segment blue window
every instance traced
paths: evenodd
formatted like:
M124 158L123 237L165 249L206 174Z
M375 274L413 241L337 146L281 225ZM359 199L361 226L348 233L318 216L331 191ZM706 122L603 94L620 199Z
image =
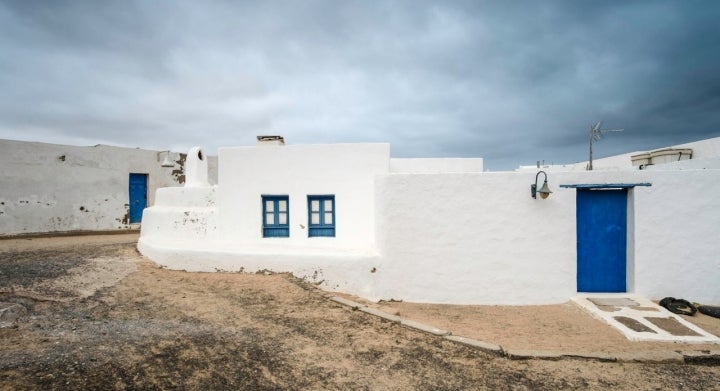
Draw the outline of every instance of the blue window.
M288 213L289 209L289 201L288 196L276 195L262 195L263 211L263 237L289 237L289 217Z
M308 195L308 210L309 220L308 224L310 237L335 237L335 199L334 195Z

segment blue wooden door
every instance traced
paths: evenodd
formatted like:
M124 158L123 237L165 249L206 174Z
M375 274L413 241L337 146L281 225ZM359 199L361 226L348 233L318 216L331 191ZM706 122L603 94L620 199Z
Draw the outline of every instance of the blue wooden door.
M141 174L131 173L129 177L129 223L137 223L141 222L143 211L147 205L147 174Z
M626 288L627 196L627 190L594 190L578 189L576 198L577 218L577 288L578 292L626 292Z

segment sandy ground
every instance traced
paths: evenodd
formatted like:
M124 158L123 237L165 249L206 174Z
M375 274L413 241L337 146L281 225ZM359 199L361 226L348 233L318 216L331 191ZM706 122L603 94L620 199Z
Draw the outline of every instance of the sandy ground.
M619 331L594 318L572 302L558 305L526 306L473 306L439 305L397 302L387 303L382 302L375 306L390 313L413 319L437 327L450 330L456 335L487 341L509 349L563 351L586 353L630 353L664 351L706 350L711 349L720 351L720 344L693 344L646 342L631 342ZM681 316L714 335L720 335L720 319L710 317L699 313L694 316Z
M317 389L402 390L460 390L493 389L541 390L572 389L632 389L642 390L675 389L719 389L720 367L704 365L613 363L578 360L547 361L541 360L514 361L483 353L331 302L327 294L284 274L190 273L162 269L140 256L134 248L137 235L113 235L0 241L0 302L21 303L28 311L14 326L0 329L0 389L198 389L297 390ZM405 303L379 303L385 309L468 336L518 348L559 349L602 351L637 348L616 332L571 305L533 307L433 306ZM699 321L708 331L717 332L714 318Z

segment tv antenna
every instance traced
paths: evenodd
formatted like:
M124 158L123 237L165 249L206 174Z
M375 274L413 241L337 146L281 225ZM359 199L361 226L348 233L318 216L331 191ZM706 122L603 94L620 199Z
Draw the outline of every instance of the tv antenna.
M607 132L619 132L625 129L601 129L602 121L599 121L598 123L590 127L589 138L589 162L587 170L593 170L593 141L598 141L602 138L602 133Z

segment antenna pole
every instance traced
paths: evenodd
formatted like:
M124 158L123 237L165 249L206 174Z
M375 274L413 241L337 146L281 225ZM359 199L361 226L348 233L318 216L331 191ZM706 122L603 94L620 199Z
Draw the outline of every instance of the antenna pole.
M593 128L591 125L589 135L589 162L588 169L589 171L593 170L593 166L592 162L593 158L592 153L593 152L592 147L593 140L594 136Z
M603 132L619 132L625 129L600 129L602 122L601 120L594 126L591 125L589 135L589 159L587 169L589 171L593 170L593 158L592 154L593 152L592 148L593 144L593 140L599 141L601 137Z

